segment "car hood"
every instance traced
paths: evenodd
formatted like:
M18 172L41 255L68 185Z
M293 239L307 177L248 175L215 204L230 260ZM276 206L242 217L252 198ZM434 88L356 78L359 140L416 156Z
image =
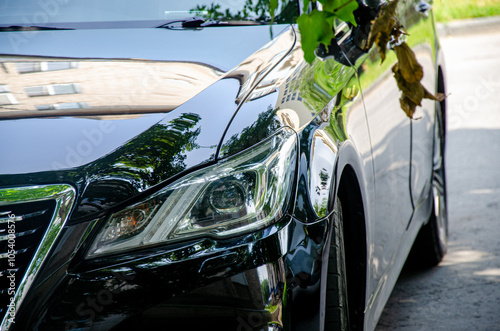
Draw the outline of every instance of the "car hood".
M217 148L230 121L240 104L257 83L279 62L294 45L295 37L292 26L272 26L210 28L190 30L148 29L118 29L55 31L5 32L0 34L0 73L1 83L0 124L1 140L0 185L6 187L70 182L79 191L79 203L72 219L85 219L91 214L102 212L166 181L170 181L199 166L216 161Z

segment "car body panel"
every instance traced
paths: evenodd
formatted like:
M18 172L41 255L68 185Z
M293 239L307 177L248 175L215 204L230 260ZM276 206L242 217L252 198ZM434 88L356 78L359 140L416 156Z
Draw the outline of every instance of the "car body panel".
M388 52L386 59L382 64L377 54L371 54L361 65L360 80L370 129L375 177L375 187L373 203L373 223L372 238L369 261L370 268L367 289L367 308L365 318L365 328L372 329L377 325L372 322L378 320L400 272L413 242L423 222L428 220L432 205L429 197L432 171L431 167L435 105L434 101L426 99L422 100L422 106L418 107L412 119L408 118L399 105L400 92L393 77L391 69L396 61L394 52ZM407 1L399 4L397 12L402 13L401 22L406 28L408 32L407 42L415 53L417 60L423 67L424 75L422 83L429 91L436 92L437 68L445 65L436 58L441 51L437 48L433 19L424 13L419 12L417 8L418 1Z

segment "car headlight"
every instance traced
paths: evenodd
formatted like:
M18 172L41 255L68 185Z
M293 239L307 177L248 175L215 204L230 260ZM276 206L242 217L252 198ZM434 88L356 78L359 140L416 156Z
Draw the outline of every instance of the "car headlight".
M93 257L108 253L124 251L154 244L163 243L201 236L221 237L233 235L264 227L281 218L285 213L292 191L297 153L296 133L289 129L284 129L277 134L248 150L223 160L216 164L194 172L174 182L148 198L123 210L110 215L91 246L87 257Z

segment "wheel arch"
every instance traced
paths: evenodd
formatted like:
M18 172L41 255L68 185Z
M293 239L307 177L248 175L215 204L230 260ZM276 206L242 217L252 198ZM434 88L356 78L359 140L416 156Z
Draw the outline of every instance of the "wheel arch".
M367 270L367 238L365 210L363 200L360 184L354 168L348 164L342 170L338 184L337 195L342 203L343 224L346 265L346 270L349 310L352 325L354 330L362 330L364 323L364 313L366 302Z

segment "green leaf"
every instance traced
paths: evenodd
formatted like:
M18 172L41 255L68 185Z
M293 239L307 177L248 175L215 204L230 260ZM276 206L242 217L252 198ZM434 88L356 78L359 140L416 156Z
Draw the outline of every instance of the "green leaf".
M304 0L303 3L303 12L306 12L308 8L309 4L311 1L312 0Z
M274 21L275 13L276 10L278 6L278 0L270 0L270 10L272 21Z
M315 9L309 14L302 14L297 20L301 36L302 48L304 52L304 57L307 62L310 63L316 58L314 52L320 43L327 45L329 45L331 41L335 36L333 30L332 23L331 25L332 18L331 14Z
M341 4L335 8L334 12L335 14L339 19L343 21L352 23L355 26L357 26L353 12L358 8L358 4L356 0L337 0L339 1L335 1Z
M334 11L336 7L338 7L336 3L340 1L338 0L318 0L323 6L323 10L326 11L332 12ZM343 0L339 0L341 1Z
M357 25L353 13L353 11L358 8L358 4L356 0L317 0L323 4L323 9L325 12L329 12L341 20L347 22L351 22L355 26Z

